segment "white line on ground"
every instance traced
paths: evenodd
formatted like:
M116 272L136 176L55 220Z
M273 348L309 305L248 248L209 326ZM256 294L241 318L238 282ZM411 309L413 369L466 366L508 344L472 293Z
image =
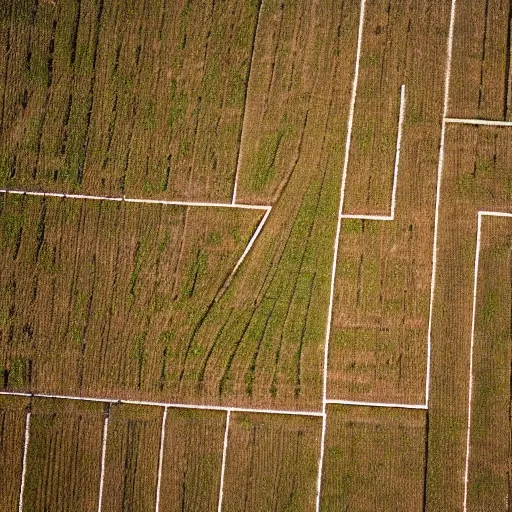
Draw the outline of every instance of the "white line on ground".
M159 512L160 496L161 487L162 471L164 451L165 437L166 421L167 419L168 407L164 407L161 429L161 435L159 453L158 463L157 484L156 489L155 508L155 512Z
M468 480L469 467L470 445L471 414L472 400L473 376L473 362L474 340L476 316L476 303L478 283L478 274L481 239L481 223L482 217L479 212L478 219L476 247L474 270L473 302L472 313L471 334L470 355L469 378L468 405L468 415L466 441L466 455L464 479L464 491L463 510L466 512L467 508Z
M0 391L0 395L22 396L29 397L48 398L87 401L107 403L112 403L150 406L187 409L225 411L250 413L288 415L305 416L322 417L323 413L319 411L283 410L275 409L234 407L226 406L192 404L170 403L121 399L92 397L85 397L65 395L57 395L38 393L17 392L11 391Z
M438 165L435 211L433 247L431 283L427 343L426 381L425 386L425 402L428 407L429 402L430 388L431 354L431 344L432 322L437 261L437 245L439 218L439 209L441 188L442 174L444 162L444 155L446 124L446 117L448 110L452 55L454 28L456 4L456 0L452 0L451 6L450 19L447 48L447 53L445 73L445 81L443 111Z
M386 221L390 221L394 220L394 217L390 216L378 215L372 215L352 214L342 214L340 217L343 219L350 219L365 220Z
M458 124L479 125L501 127L512 127L512 121L500 121L496 120L476 119L449 118L444 119L447 123Z
M271 210L271 206L265 205L235 204L231 203L212 203L204 202L182 201L131 198L127 197L115 197L73 194L50 192L45 192L18 190L14 190L0 189L0 194L11 194L32 196L90 200L135 203L177 206L202 207L235 208L236 209L246 209L267 211Z
M233 278L237 271L249 252L253 245L263 228L267 220L271 210L270 206L266 211L256 229L248 243L244 251L230 274L227 279L224 285L215 299L216 302L223 294L230 284Z
M227 454L229 430L230 418L231 411L227 411L225 430L224 437L221 471L219 491L218 508L218 512L221 512L222 508L223 500L223 492L225 472Z
M317 479L316 506L316 512L320 512L321 485L322 481L323 462L325 450L326 422L326 408L327 380L329 345L334 297L334 292L337 262L343 208L350 148L357 90L359 70L359 66L362 43L364 17L366 0L361 0L355 64L348 118L347 123L347 129L340 195L336 232L334 241L333 258L331 272L330 293L325 335L323 368L322 421L322 427Z
M100 479L99 485L98 506L98 512L101 512L102 508L102 501L104 484L105 466L106 454L106 450L108 431L109 419L110 407L105 415L103 431L102 442L101 460Z
M333 399L327 399L325 403L330 404L356 406L381 407L391 408L414 409L426 410L427 408L426 404L411 404L389 403L372 402L356 401Z
M502 217L512 217L512 213L508 212L486 211L479 211L478 214L480 216Z
M26 416L25 432L24 443L22 461L22 471L19 498L18 511L21 512L23 511L23 503L25 484L26 480L27 462L27 458L28 448L30 437L30 426L31 414L30 410L28 410Z
M398 172L403 131L403 125L405 114L406 97L405 90L405 84L402 84L400 90L400 98L399 115L397 137L395 155L391 201L391 211L390 215L370 215L348 214L341 214L341 218L348 219L370 220L385 221L391 221L395 219L396 196L398 177Z
M392 190L391 211L391 218L395 219L396 194L398 178L398 171L401 147L401 143L403 131L403 123L405 115L406 94L405 93L405 84L402 84L400 92L400 104L399 117L397 138L396 147L394 169L393 186Z

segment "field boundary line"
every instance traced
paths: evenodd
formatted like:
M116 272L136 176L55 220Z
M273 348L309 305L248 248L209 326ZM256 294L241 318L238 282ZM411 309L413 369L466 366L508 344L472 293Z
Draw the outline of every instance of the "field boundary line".
M503 121L495 120L481 119L451 118L449 117L444 120L448 123L455 124L482 125L483 126L508 127L512 127L512 121Z
M358 81L363 32L364 17L366 0L361 0L360 5L359 20L355 61L351 95L347 125L347 130L340 193L336 231L333 250L333 260L331 270L330 292L325 334L324 351L322 393L322 425L318 466L316 500L316 512L320 512L320 504L323 464L325 449L326 425L326 410L329 346L334 298L335 281L341 229L342 215L343 209L352 132Z
M23 504L25 484L26 480L27 466L27 461L28 447L30 439L30 432L31 412L29 409L26 414L24 443L22 461L22 471L20 487L18 507L18 511L21 512L23 511Z
M269 207L266 211L246 246L242 254L235 265L233 269L215 298L215 302L219 300L229 286L233 278L241 265L245 259L263 228L270 214L271 208Z
M227 455L228 442L230 419L231 411L228 409L226 417L226 422L224 435L223 448L221 468L220 482L219 489L218 508L218 512L221 512L223 503L223 493L226 463Z
M325 403L329 404L339 405L360 406L390 408L415 409L424 410L428 408L426 404L411 404L389 403L376 402L354 401L349 400L327 399Z
M106 456L106 450L108 431L109 424L110 406L109 406L105 413L104 423L103 427L102 444L100 468L100 480L99 484L98 505L98 512L101 512L102 508L102 503L104 483L105 468Z
M435 287L437 264L437 245L439 222L439 207L441 195L441 185L444 162L444 155L446 124L449 102L449 92L450 82L455 18L456 4L456 0L452 0L450 14L450 19L447 46L447 52L445 72L445 81L443 107L438 163L435 209L433 244L432 257L432 268L430 292L430 298L427 340L426 383L425 381L425 402L428 408L430 396L431 351L431 341L433 310Z
M341 218L350 219L370 220L387 221L391 221L395 219L396 197L398 178L398 172L401 148L401 144L403 133L403 124L405 116L406 96L406 87L403 83L400 88L400 101L398 126L395 155L391 201L390 215L355 214L341 214Z
M218 411L247 413L289 415L304 416L322 417L323 413L319 411L288 410L257 408L251 408L231 406L206 405L196 404L172 403L132 400L128 399L103 398L101 397L85 397L66 395L58 395L39 393L20 392L12 391L0 391L0 396L5 395L53 399L61 399L83 401L99 402L111 404L123 404L160 407Z
M199 207L210 207L270 211L273 206L267 205L222 203L191 201L183 201L156 199L152 199L132 198L124 196L102 196L66 193L51 192L31 191L12 189L0 189L0 194L7 194L22 195L42 197L48 197L102 201L135 203L161 205Z
M162 471L164 451L165 438L166 424L168 409L168 407L164 407L161 430L161 434L159 452L158 464L157 481L155 503L155 512L159 512L160 496L161 487Z

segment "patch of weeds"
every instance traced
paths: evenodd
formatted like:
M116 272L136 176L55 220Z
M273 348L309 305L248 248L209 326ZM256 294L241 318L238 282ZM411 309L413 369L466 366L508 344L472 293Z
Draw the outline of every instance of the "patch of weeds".
M28 379L28 369L30 365L29 361L21 357L17 357L12 360L10 365L10 369L8 375L8 383L9 387L20 387L27 383Z
M136 335L133 341L132 349L130 353L130 358L137 362L138 368L138 385L140 389L142 378L142 370L145 363L147 359L147 349L146 344L147 336L147 332L143 332Z
M193 356L198 357L204 354L205 351L203 347L199 346L195 345L197 346L193 346L190 350L190 354Z
M142 126L147 130L154 130L156 127L156 104L154 101L150 101L143 105L141 111L142 109Z
M275 176L277 171L275 166L278 150L287 131L286 129L282 129L273 134L265 136L262 141L254 158L251 170L252 180L251 185L254 192L261 192Z
M425 118L423 113L421 110L417 110L409 108L406 112L405 121L406 125L413 125L421 123L425 121Z
M221 244L222 240L222 236L220 232L218 231L213 231L209 233L207 240L207 244L217 246Z
M362 220L356 219L344 219L343 222L342 227L344 235L345 234L350 234L355 233L357 234L362 233L363 229L363 224Z
M372 147L374 136L374 131L372 126L365 126L354 136L354 140L358 146L361 151L369 151Z
M171 129L176 123L181 123L185 116L187 110L188 100L187 95L185 91L178 91L178 88L176 80L171 80L171 97L170 102L171 106L168 118L168 124Z
M204 250L200 248L197 253L196 259L190 267L188 272L188 276L186 285L184 290L184 294L191 298L194 293L198 283L206 272L208 263L208 255Z
M492 172L494 167L493 163L486 159L479 156L478 156L476 160L475 167L476 172L480 174L488 174Z
M458 178L457 183L457 192L459 197L464 198L469 198L473 196L475 192L476 186L476 180L472 174L464 174Z

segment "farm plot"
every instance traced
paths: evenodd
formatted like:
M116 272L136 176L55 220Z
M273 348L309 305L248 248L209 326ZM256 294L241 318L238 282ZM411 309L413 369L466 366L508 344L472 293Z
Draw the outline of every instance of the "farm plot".
M104 484L102 500L102 509L114 512L121 511L154 511L155 506L159 448L163 409L156 407L146 407L126 405L112 405L110 409L104 475Z
M237 413L232 414L229 431L227 459L224 484L223 511L257 511L280 510L309 511L314 509L321 420L317 418L297 417L264 414L254 415Z
M32 197L7 194L0 199L0 240L2 251L0 278L2 388L45 392L123 396L169 396L177 386L177 362L184 357L187 337L212 302L241 255L262 212L250 210L190 208L117 202ZM193 358L199 356L194 345L188 354Z
M511 94L510 73L511 31L512 11L509 3L498 0L474 0L470 2L461 2L457 5L454 34L452 69L450 85L450 96L449 115L453 117L501 120L510 120Z
M223 446L226 418L226 413L217 411L204 411L177 409L168 409L165 431L160 498L160 510L193 512L212 511L217 511L219 495Z
M481 223L481 242L479 256L479 265L474 344L472 373L473 377L470 434L470 451L465 455L469 458L467 507L468 511L486 510L505 511L509 509L511 482L510 478L512 458L511 435L512 431L511 400L512 339L511 334L512 287L511 276L512 218L483 217Z
M343 218L342 222L336 275L331 338L329 353L328 398L366 401L403 403L422 403L425 399L425 377L434 219L438 156L443 100L446 36L449 20L450 2L421 2L412 3L405 14L391 18L386 30L396 31L405 23L409 28L403 61L397 57L407 88L407 106L403 128L402 148L394 219L387 221ZM381 13L370 8L365 23L367 30L381 24ZM354 127L359 126L358 115L362 116L365 103L361 100L355 112ZM365 89L372 85L362 81L358 88L365 99ZM352 193L358 194L347 181L346 201ZM387 169L372 168L372 172L387 173ZM353 132L353 147L357 146L357 133ZM348 174L358 175L349 166ZM382 56L381 61L384 66L389 61ZM418 19L429 20L419 24ZM392 105L397 102L393 94ZM371 66L362 62L361 66Z
M340 1L312 2L303 0L293 3L263 2L249 86L241 150L237 201L274 204L265 227L227 294L212 308L190 341L204 350L204 358L188 358L183 365L183 391L195 393L198 383L207 399L258 407L279 408L319 408L322 394L323 352L332 260L332 245L335 234L340 185L344 135L356 44L358 9L355 4Z
M426 64L418 57L416 41L433 29L443 12L443 5L438 13L431 13L433 6L421 1L410 2L379 0L366 3L362 35L362 46L359 64L359 72L347 176L344 206L344 213L351 214L389 215L394 177L395 159L400 125L401 87L407 80L407 96L412 95L412 108L417 109L416 116L420 112L421 104L429 94L425 84L425 79L418 81L412 77L420 76L420 69ZM422 25L416 20L428 20L433 14L432 26ZM434 109L426 115L435 115L439 112Z
M343 406L329 406L326 437L326 443L321 502L321 510L326 512L343 510L358 511L394 511L414 512L423 510L424 469L425 465L425 411L382 408Z
M92 1L69 0L41 2L32 0L24 2L2 2L0 6L1 61L0 187L89 193L100 195L124 195L210 201L225 201L231 198L234 180L251 52L258 11L259 1L192 2L188 0Z
M505 128L451 126L447 128L445 164L443 173L439 214L439 230L436 286L434 300L432 331L431 393L429 411L429 434L427 496L427 510L463 510L468 418L468 404L475 260L479 210L507 211L512 203L512 170L510 154L510 132ZM479 275L494 280L487 265L491 261L484 259L479 268ZM485 304L477 303L479 323L485 308ZM490 335L498 344L500 323L496 323L497 331ZM507 244L507 239L497 239L496 245ZM476 340L486 336L482 332ZM509 447L505 446L501 449L506 452ZM481 417L477 422L486 420ZM481 329L485 326L476 324Z
M75 510L92 511L97 510L100 474L100 463L102 440L102 431L105 412L103 404L84 402L44 399L35 399L31 402L30 437L27 454L27 463L23 501L23 510L39 511L46 510L77 511Z
M29 403L28 399L16 397L0 397L0 472L2 484L0 486L0 502L4 511L9 512L18 511L20 486L22 478L22 465L23 453L27 407Z

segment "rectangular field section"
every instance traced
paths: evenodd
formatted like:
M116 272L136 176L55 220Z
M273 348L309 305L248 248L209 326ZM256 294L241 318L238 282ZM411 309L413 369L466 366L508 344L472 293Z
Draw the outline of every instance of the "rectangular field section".
M155 0L137 2L93 0L89 1L63 0L58 2L29 0L22 2L0 2L0 61L3 91L0 95L0 187L76 192L103 195L157 196L176 199L229 201L233 187L251 54L259 1L204 2Z
M218 411L205 411L178 409L169 408L167 415L163 453L160 504L160 510L171 512L216 512L218 507L224 435L226 420L226 413Z
M345 510L353 512L379 511L386 512L392 510L396 512L421 512L423 508L423 493L425 462L425 411L383 408L377 407L341 406L328 406L328 414L321 502L321 510L327 512Z
M148 398L176 389L177 365L186 350L189 336L233 269L263 212L258 211L220 208L205 208L8 195L0 197L0 245L3 255L0 265L0 367L4 376L0 387L69 394L112 394L117 399L130 390Z
M271 510L307 511L314 510L321 428L321 418L301 417L280 415L233 413L230 424L224 490L223 511L261 512Z
M498 0L472 0L457 3L455 20L450 89L449 116L453 117L504 120L511 120L511 85L510 81L511 33L512 10L509 2Z
M29 400L25 398L0 396L0 473L1 477L0 494L0 502L4 511L9 512L18 512L19 498L22 475L22 466L27 408L29 404Z
M30 441L28 446L26 474L23 502L23 510L37 511L54 510L73 512L77 510L86 511L97 511L99 490L102 431L105 413L104 405L97 403L35 398L32 403L32 411L30 425Z
M159 450L163 408L115 404L110 407L102 504L102 510L115 512L134 511L149 511L155 509L156 492Z
M512 361L511 313L512 307L511 257L512 241L512 218L483 217L480 248L473 362L473 377L468 484L468 512L474 512L482 510L505 511L509 510L512 464L512 447L511 443L512 427L511 405Z

